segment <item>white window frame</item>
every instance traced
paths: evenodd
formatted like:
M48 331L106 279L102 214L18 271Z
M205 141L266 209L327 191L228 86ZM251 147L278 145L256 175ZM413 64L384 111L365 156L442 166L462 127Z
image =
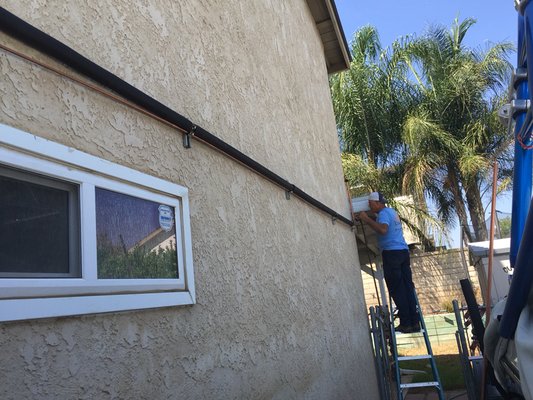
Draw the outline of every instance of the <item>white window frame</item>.
M5 125L0 124L0 164L58 179L79 185L80 213L80 224L81 278L0 278L0 321L7 321L164 307L191 304L195 304L195 294L189 210L188 189L184 187L140 172ZM172 206L175 210L176 244L178 263L178 279L97 279L95 187L102 188Z

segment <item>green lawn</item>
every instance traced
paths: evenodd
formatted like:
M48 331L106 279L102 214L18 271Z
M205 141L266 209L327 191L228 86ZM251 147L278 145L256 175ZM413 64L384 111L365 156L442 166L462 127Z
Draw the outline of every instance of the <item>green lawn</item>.
M455 354L441 354L435 356L438 370L443 387L445 391L450 390L463 389L465 386L459 355ZM429 360L425 359L423 360L414 360L404 361L399 364L402 369L418 370L423 371L426 373L414 375L412 382L425 382L434 380L430 365Z

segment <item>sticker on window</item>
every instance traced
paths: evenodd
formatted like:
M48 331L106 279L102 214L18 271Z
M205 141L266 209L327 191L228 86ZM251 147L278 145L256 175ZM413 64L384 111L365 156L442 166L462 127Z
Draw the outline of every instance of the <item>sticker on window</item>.
M166 205L160 205L158 209L159 211L159 224L162 229L166 232L168 232L172 230L174 223L173 213L171 207Z

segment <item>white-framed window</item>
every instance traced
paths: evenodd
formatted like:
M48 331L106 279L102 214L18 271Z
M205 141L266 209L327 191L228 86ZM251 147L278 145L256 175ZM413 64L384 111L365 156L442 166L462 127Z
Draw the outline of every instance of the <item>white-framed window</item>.
M195 299L188 198L188 190L184 187L134 170L4 125L0 125L0 321L5 321L194 304Z

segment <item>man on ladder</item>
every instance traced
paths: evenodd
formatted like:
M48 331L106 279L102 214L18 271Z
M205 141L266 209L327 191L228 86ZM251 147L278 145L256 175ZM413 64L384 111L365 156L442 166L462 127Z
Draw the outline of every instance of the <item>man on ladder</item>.
M404 400L405 391L417 387L431 387L436 388L439 400L444 400L444 394L428 335L422 314L417 312L418 303L412 278L412 272L410 266L409 250L404 238L400 219L394 210L385 206L386 200L379 192L374 192L369 195L369 209L377 215L377 221L372 220L364 211L355 216L371 227L378 235L378 244L382 252L382 261L385 280L390 294L398 309L400 321L400 325L394 327L392 314L390 315L391 349L396 381L396 392L398 400ZM428 382L412 383L402 383L401 378L400 365L401 361L424 359L429 360L434 380ZM422 332L427 350L427 354L415 356L398 356L395 332L408 333ZM374 336L377 332L375 328L376 319L373 307L371 307L372 331ZM386 346L381 339L381 345L375 340L378 346L382 347L376 354L386 354ZM382 326L379 331L383 334Z
M410 264L410 259L408 246L404 238L400 218L394 209L385 206L386 200L380 192L371 192L368 202L370 210L378 216L375 221L363 211L355 216L372 228L378 235L378 244L382 254L384 276L389 293L397 306L400 322L395 331L403 333L412 333L420 331L420 324L416 306L416 300Z

